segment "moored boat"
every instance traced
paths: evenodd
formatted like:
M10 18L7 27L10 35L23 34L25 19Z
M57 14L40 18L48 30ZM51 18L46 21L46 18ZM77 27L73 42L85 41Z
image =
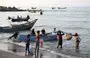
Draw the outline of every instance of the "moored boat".
M57 9L66 9L68 7L57 7Z
M12 21L13 22L18 22L23 21L27 21L31 18L30 17L28 14L27 17L24 18L17 16L17 18L8 17L8 19Z
M10 25L12 26L0 27L0 32L13 32L18 31L27 30L31 29L37 20L36 18L35 20L29 21L25 23L21 24L17 25L19 24L15 25L17 24Z

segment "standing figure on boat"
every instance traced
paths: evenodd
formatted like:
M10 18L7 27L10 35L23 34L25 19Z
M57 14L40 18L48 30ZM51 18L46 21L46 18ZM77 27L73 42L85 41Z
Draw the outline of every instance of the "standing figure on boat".
M56 33L56 28L54 28L53 32Z
M17 19L21 19L20 18L17 14Z
M27 15L27 19L30 19L30 17L31 16Z
M43 12L40 8L40 15L43 15Z
M46 33L45 29L43 28L41 31L42 35L45 35Z
M63 41L62 36L65 34L63 32L59 30L57 33L58 44L57 49L60 45L61 47L62 48Z
M35 32L34 27L31 31L31 35L35 35Z

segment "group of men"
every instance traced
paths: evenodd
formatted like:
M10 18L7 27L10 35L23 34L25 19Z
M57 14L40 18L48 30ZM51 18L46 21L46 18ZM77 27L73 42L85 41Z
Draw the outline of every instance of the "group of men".
M25 57L27 55L27 51L29 56L29 52L30 40L30 35L33 35L36 36L36 46L35 50L38 50L39 53L39 49L40 37L40 31L38 29L38 32L37 30L35 34L35 30L33 29L32 29L31 34L28 34L26 38L26 47L25 51L26 49L25 53ZM58 49L60 45L60 48L62 48L63 40L63 38L62 38L65 33L59 30L57 33L58 44L57 47ZM78 34L78 33L73 34L75 35L71 35L75 37L75 48L78 49L79 49L80 38ZM15 34L8 38L11 39L13 37L16 39L19 33L20 32L15 32L17 33L13 33ZM45 32L46 34L45 29L43 29L41 30L42 34L45 34Z

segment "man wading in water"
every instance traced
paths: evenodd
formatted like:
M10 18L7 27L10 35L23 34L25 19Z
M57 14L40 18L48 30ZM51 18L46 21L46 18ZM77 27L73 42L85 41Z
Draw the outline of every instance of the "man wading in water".
M27 51L28 53L28 57L30 52L29 51L30 39L30 34L28 34L26 38L26 50L25 48L26 52L25 50L25 56L27 56Z
M75 38L75 48L78 49L79 49L79 44L81 40L78 34L79 33L75 33L75 35L73 35Z
M39 48L40 36L40 31L37 31L36 36L36 43L35 54L35 58L37 57L38 58Z
M57 33L58 44L57 48L60 46L62 49L62 42L63 44L62 40L63 41L62 38L62 36L65 34L63 32L59 30Z

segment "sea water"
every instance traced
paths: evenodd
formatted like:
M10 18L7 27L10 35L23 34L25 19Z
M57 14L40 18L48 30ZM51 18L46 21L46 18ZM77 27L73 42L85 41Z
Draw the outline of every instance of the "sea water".
M47 49L57 52L56 54L59 53L67 54L70 55L77 56L77 54L79 54L78 57L80 54L80 58L82 56L84 58L89 58L90 56L89 57L90 53L90 38L89 40L90 36L90 8L88 7L74 7L70 8L71 7L64 9L56 9L52 10L51 8L43 8L43 15L41 15L38 13L32 13L25 11L27 12L0 12L0 26L6 26L8 25L9 27L10 23L7 18L8 18L8 16L12 17L17 18L17 15L24 17L27 17L25 16L30 15L30 18L33 19L38 19L38 20L33 27L33 29L34 27L36 32L36 30L40 30L44 28L45 28L46 32L52 32L54 27L55 28L57 29L55 30L61 30L68 33L72 33L73 34L77 32L80 36L81 40L80 44L80 48L78 52L75 50L75 45L74 38L71 39L73 40L68 41L64 40L63 43L63 49L61 50L62 49L58 49L56 48L57 44L57 40L56 42L44 42L44 47ZM7 38L11 35L13 34L11 33L0 33L0 39ZM19 33L24 34L30 33L27 31L22 31Z

